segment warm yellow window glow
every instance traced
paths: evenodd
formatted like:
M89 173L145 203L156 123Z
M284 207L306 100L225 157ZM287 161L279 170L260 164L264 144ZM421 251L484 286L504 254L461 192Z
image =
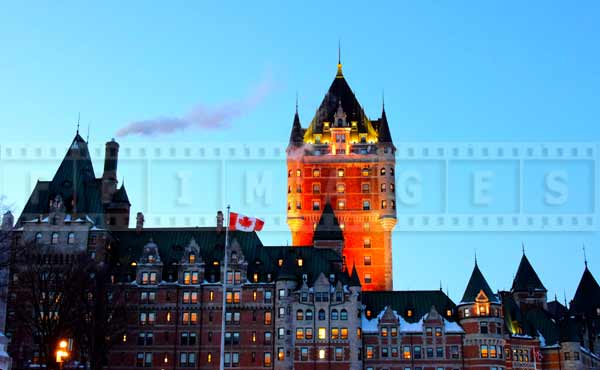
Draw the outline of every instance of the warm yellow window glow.
M135 266L133 267L137 266L137 264L134 260L134 262L131 262L131 266Z
M219 261L213 261L213 266L218 266L219 265Z
M409 309L407 312L407 316L410 317L414 316L413 315L413 311Z
M122 341L125 342L127 341L127 335L125 334L123 334Z
M340 168L340 170L339 168L337 172L338 176L339 177L343 177L345 174L345 170L342 168Z
M207 363L211 363L212 361L212 353L208 353L207 356Z
M327 328L321 327L319 328L318 329L318 339L323 340L325 340L327 337L326 333L326 329Z
M257 300L257 292L255 289L253 292L253 301L256 302Z
M211 290L209 292L209 301L213 301L214 299L214 292L215 291Z
M302 340L304 337L304 330L301 328L297 328L296 331L296 339L298 340Z
M166 319L167 322L170 322L171 320L171 313L169 312L167 312Z
M281 267L283 264L283 259L279 258L281 259L278 259L278 263L277 261L279 267Z
M301 258L300 257L297 261L297 265L300 267L304 266L303 265L303 259Z
M341 334L340 338L344 340L348 338L348 328L342 328L341 330Z
M333 339L335 340L339 338L339 329L337 328L331 328L331 339Z
M325 349L319 349L318 355L319 357L319 359L325 359L325 353L326 355Z
M338 200L338 209L342 210L345 209L345 200Z
M339 184L337 184L337 192L340 193L344 193L345 191L345 184L341 183Z

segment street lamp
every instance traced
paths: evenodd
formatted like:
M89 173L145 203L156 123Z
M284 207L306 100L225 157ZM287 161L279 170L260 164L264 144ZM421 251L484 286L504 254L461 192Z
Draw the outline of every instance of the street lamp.
M65 359L69 357L69 353L67 348L68 344L67 340L63 340L65 339L59 341L58 348L56 352L56 361L59 365L59 370L62 370L63 363Z

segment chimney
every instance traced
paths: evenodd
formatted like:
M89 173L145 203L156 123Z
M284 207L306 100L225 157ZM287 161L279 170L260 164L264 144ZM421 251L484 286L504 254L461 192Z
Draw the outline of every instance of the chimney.
M216 219L217 223L217 231L219 232L223 231L223 219L224 221L223 212L218 210Z
M10 211L7 211L3 216L1 230L4 231L8 231L12 230L14 223L14 217Z
M112 199L113 194L117 191L117 169L118 159L119 145L114 138L105 144L105 152L104 171L102 177L102 197L103 203L109 203Z
M142 212L137 212L136 221L136 230L138 233L142 231L144 222L144 216Z

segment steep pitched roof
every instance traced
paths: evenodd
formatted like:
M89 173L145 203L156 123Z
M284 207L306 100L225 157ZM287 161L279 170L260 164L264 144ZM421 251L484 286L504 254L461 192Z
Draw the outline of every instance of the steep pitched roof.
M513 281L512 288L511 290L514 292L526 292L530 290L541 291L547 292L547 290L542 283L537 274L533 268L525 254L523 253L516 275Z
M570 306L570 311L574 314L595 314L597 309L600 308L600 286L586 265L585 269Z
M422 317L430 312L432 306L435 306L438 312L446 313L447 309L453 312L456 306L452 300L442 291L438 290L423 290L419 291L369 291L361 293L362 301L366 308L377 314L383 310L386 306L391 308L404 317L407 322L418 322ZM412 311L413 315L409 317L407 315L408 310Z
M387 114L386 116L385 108L383 108L382 113L382 115L379 121L378 130L378 134L379 134L378 138L379 142L386 143L393 143L392 138L387 119Z
M480 270L476 262L473 271L468 283L462 299L460 304L469 303L474 303L478 295L482 290L491 302L499 302L498 298L493 292Z
M304 133L300 122L298 111L296 111L295 114L293 122L292 129L290 135L289 144L292 145L298 146L302 145L303 141L303 137Z
M62 198L66 213L89 214L98 225L102 224L104 211L102 203L101 190L101 180L95 177L92 163L87 144L77 132L52 180L48 181L38 181L19 219L20 222L40 215L49 213L49 202L58 195Z
M355 264L353 264L352 272L351 273L350 277L349 286L359 287L361 286L360 279L357 272Z
M332 207L329 201L325 206L325 207L319 221L317 225L313 236L313 240L343 240L343 232L336 217Z
M130 202L124 185L120 185L122 186L114 193L112 201L115 203L122 203L131 204Z
M342 73L341 70L341 63L338 66L338 72L314 116L308 129L311 132L322 133L323 126L321 125L325 121L332 122L339 105L341 104L342 110L348 115L348 121L357 121L357 127L359 132L364 133L368 132L371 124L368 118Z

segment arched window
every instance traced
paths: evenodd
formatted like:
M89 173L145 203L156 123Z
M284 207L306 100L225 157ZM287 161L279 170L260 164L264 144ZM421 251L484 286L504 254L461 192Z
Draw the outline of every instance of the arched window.
M56 245L54 244L58 244L58 240L59 234L57 232L53 232L55 233L52 233L51 242L51 244Z
M299 310L301 309L297 310L296 317L297 320L303 320L304 318L304 314L303 310Z
M390 176L394 176L395 171L393 167L391 167L390 170Z
M346 309L342 309L340 313L340 320L347 320L348 318L348 313Z
M307 309L305 313L305 320L313 320L313 311L311 309Z
M42 241L42 233L38 232L37 234L36 232L35 239L35 243L36 245L40 245Z
M195 253L190 253L188 258L188 262L191 264L195 263L196 259L196 257Z
M332 309L331 312L331 320L338 320L338 313L337 309Z
M325 320L326 314L325 316L325 311L324 309L320 309L318 312L318 320Z
M381 168L380 173L381 176L384 176L386 174L386 170L385 168Z
M70 244L74 244L75 242L75 233L73 232L69 232L68 237L67 243Z

